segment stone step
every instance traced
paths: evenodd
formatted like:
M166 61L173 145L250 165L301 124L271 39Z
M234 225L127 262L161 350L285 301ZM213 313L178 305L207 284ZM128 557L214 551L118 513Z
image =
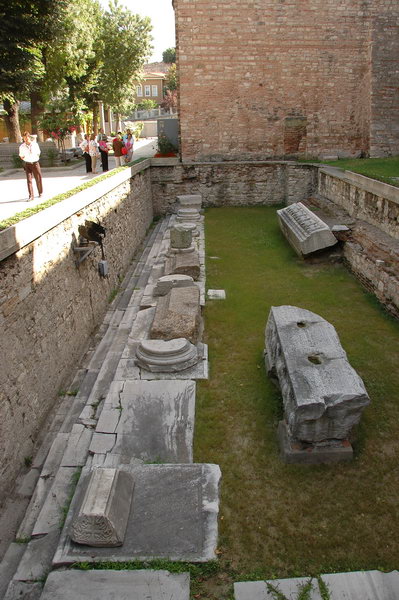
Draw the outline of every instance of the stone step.
M328 590L329 600L399 600L399 572L383 573L377 570L342 573L325 574L320 577ZM311 581L312 585L310 600L323 600L326 596L320 588L316 578L294 578L267 581L241 582L234 584L234 600L273 600L277 597L284 597L288 600L297 600L299 594L302 587ZM270 586L279 591L284 596L277 596Z

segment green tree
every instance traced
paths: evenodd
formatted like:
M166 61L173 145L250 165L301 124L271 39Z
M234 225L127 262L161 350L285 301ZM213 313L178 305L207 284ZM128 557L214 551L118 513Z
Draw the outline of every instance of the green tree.
M176 61L176 49L172 47L165 50L162 55L163 59L163 62L170 64L175 63Z
M141 71L152 50L151 43L151 34L152 26L149 18L136 15L129 10L119 5L118 0L112 0L109 4L109 9L105 12L102 23L101 46L101 63L98 74L98 85L96 90L99 97L105 104L113 108L117 114L125 114L132 108L135 86Z
M0 4L0 98L3 102L7 114L6 120L10 141L20 141L20 132L18 115L20 98L27 98L31 89L43 75L44 69L42 58L42 51L46 44L55 37L62 21L64 11L67 5L67 0L7 0L2 0Z
M172 64L168 70L167 75L166 73L165 84L166 90L174 91L177 90L178 86L178 81L176 64Z

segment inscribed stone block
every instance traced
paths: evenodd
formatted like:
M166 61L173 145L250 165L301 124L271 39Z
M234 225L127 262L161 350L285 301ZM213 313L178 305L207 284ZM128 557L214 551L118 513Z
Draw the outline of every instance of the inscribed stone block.
M131 474L118 469L106 468L97 468L92 471L85 496L77 516L73 522L71 529L71 538L77 543L97 547L110 547L122 545L124 538L132 500L134 482Z
M278 219L282 231L290 244L301 257L315 252L337 244L337 240L328 227L322 220L304 205L299 202L277 211Z

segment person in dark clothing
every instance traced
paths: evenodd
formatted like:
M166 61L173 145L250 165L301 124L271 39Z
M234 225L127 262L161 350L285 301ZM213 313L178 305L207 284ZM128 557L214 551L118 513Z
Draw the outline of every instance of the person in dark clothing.
M89 153L89 135L85 133L83 141L79 144L79 145L82 150L86 165L86 173L92 172L92 164L91 157Z
M107 137L106 135L102 135L100 140L99 143L99 149L101 156L102 169L104 173L105 172L108 171L109 167L108 166L108 154L109 150L107 142Z

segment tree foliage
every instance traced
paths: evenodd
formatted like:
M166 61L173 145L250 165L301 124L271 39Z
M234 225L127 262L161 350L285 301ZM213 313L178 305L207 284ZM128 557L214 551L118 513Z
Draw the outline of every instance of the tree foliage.
M163 59L163 62L170 64L175 63L176 61L176 48L172 47L165 50L162 55Z
M168 90L173 91L177 90L178 86L178 81L176 64L172 64L168 70L165 80L166 88Z

